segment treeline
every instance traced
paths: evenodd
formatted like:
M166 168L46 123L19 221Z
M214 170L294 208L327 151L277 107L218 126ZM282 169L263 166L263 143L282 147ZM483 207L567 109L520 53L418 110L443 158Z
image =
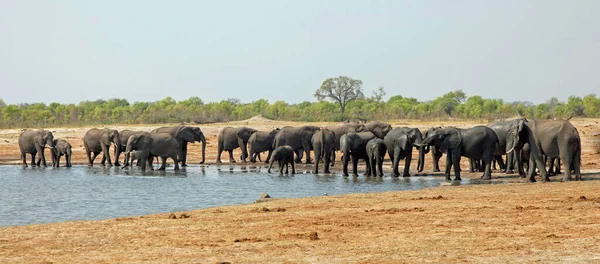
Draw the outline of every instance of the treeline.
M467 96L459 90L447 93L430 101L420 101L399 95L393 96L386 101L382 99L384 93L375 93L372 97L359 99L348 103L343 114L338 104L326 101L289 104L283 101L269 102L263 99L248 103L243 103L237 99L230 99L217 102L204 103L199 97L192 97L180 102L168 97L156 102L129 102L125 99L119 99L84 101L77 104L43 103L8 105L0 98L0 128L96 125L105 124L147 124L187 122L206 123L241 120L260 114L269 119L310 122L317 121L371 120L414 119L433 119L442 120L454 118L463 119L495 120L519 115L529 118L541 118L598 117L600 113L600 98L593 94L582 97L571 96L566 102L560 102L554 96L544 103L535 105L527 102L506 102L501 99L487 99L480 96Z

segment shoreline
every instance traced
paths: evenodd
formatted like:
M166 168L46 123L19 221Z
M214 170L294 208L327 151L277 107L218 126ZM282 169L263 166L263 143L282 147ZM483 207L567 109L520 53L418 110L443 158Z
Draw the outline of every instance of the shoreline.
M416 190L303 198L282 198L259 203L214 207L206 209L89 221L77 221L21 226L0 227L0 262L15 263L44 262L163 262L167 261L190 262L241 262L245 263L288 262L300 263L317 262L339 263L346 262L377 263L434 261L505 262L557 262L600 261L600 239L596 237L600 230L596 220L600 208L599 181L520 184L445 186Z

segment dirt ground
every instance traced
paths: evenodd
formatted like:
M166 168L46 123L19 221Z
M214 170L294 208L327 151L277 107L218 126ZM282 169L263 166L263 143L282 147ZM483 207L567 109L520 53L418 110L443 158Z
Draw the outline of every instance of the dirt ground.
M238 263L391 263L414 262L560 262L579 263L600 262L600 181L596 181L600 174L599 155L600 130L596 119L579 119L570 121L580 130L583 145L582 166L584 182L560 182L560 176L554 176L551 183L524 183L516 176L495 172L492 176L497 181L513 182L509 184L495 184L455 186L446 183L439 187L416 191L330 196L299 199L275 199L265 202L200 210L95 221L83 221L0 228L0 263L121 263L125 262ZM214 162L216 155L216 136L221 127L245 125L263 130L294 124L253 119L241 122L200 126L208 138L207 161ZM17 141L20 130L0 130L0 164L20 164ZM74 147L74 163L84 164L85 159L81 139L88 128L51 128L55 136L67 139ZM444 122L432 123L402 121L391 123L395 126L414 126L425 129L434 125L473 126L473 123ZM187 163L199 163L200 144L192 144ZM428 155L424 172L431 175L431 160ZM477 179L480 173L466 173L464 178ZM150 130L158 126L136 126L135 129ZM443 177L439 172L433 176Z

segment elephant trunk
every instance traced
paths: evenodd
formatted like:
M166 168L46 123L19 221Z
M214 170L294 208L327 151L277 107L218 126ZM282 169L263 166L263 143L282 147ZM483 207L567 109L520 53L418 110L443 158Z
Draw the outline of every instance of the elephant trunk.
M55 146L54 148L51 148L50 151L51 158L53 165L53 167L56 167L58 164L58 159L59 155L58 150Z
M206 140L203 134L200 139L202 143L202 159L200 163L201 164L203 164L205 161L206 142Z
M115 160L118 164L118 157L120 156L121 152L121 141L119 136L115 136L113 139L113 141L115 149Z
M133 160L131 153L133 150L133 140L130 139L127 143L126 147L125 156L123 168L128 167L126 166L131 166L131 164ZM131 157L131 161L130 159Z
M425 146L420 146L419 149L419 156L417 170L418 172L422 172L424 168L425 152Z

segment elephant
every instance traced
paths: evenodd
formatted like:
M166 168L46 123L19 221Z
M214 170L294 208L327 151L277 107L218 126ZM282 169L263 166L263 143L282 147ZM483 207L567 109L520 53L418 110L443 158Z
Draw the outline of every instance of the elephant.
M119 146L121 145L119 134L117 130L107 128L101 129L93 128L88 130L84 136L83 141L87 157L88 157L89 166L93 166L93 162L100 152L103 152L103 156L101 162L104 167L106 160L111 167L113 165L111 161L109 149L111 144L114 144L117 149L117 155L120 154L120 150ZM120 165L117 159L114 165L119 166ZM94 153L93 157L92 158L91 153Z
M418 172L422 172L424 165L425 153L429 151L429 146L424 146L420 145L423 139L423 136L419 129L415 128L404 127L400 128L393 128L384 138L388 153L392 161L393 176L399 176L400 174L398 170L400 159L405 159L405 163L403 175L405 177L410 176L410 166L412 158L412 154L413 146L419 150L419 156L417 168Z
M256 162L257 156L260 160L260 153L268 150L268 155L264 163L269 163L272 154L273 148L273 143L275 136L279 130L279 128L275 128L271 132L267 132L257 131L251 135L248 141L249 148L250 162Z
M536 166L539 167L543 182L549 180L541 155L537 157L535 154L542 154L550 158L559 158L563 163L565 168L564 173L563 180L568 181L572 180L571 174L573 170L575 174L575 180L581 180L581 173L580 169L581 161L581 139L577 130L568 120L532 120L528 121L525 119L518 124L526 125L530 130L533 135L534 142L529 142L531 151L529 165L529 171L530 181L535 181L534 174Z
M340 139L342 135L352 132L361 132L365 131L365 127L364 124L361 124L353 122L345 122L337 125L325 126L324 128L329 130L334 133L335 137L335 150L340 150Z
M521 155L517 153L514 154L512 153L516 148L518 153L521 150L523 143L517 142L513 132L511 132L511 126L515 125L515 120L509 120L507 121L499 121L486 125L491 128L496 134L498 138L499 142L498 146L495 151L494 156L494 161L496 161L500 167L500 170L510 174L514 173L513 159L520 159L520 157L515 157L515 155ZM502 160L501 155L506 155L506 165ZM524 171L519 171L520 175L524 175Z
M63 139L54 139L54 147L51 152L51 156L53 161L53 167L57 167L58 168L60 164L60 158L64 155L65 157L66 167L72 167L71 161L72 153L72 148L71 144L67 141Z
M18 141L23 166L27 168L26 155L29 152L31 156L31 166L33 167L42 165L45 167L47 167L44 151L46 145L52 150L54 147L54 137L52 132L47 130L26 130L20 134ZM36 162L36 156L39 152L39 156Z
M387 147L383 139L378 138L374 138L367 142L366 148L368 159L369 159L371 168L370 171L375 176L377 175L381 177L383 176L383 171L382 167L385 155L387 151ZM407 141L408 141L406 135L405 135L397 139Z
M439 161L443 155L444 154L440 151L434 146L430 146L430 151L433 163L433 172L440 172L439 163ZM442 129L442 127L432 127L425 132L424 138L426 138L434 132L435 130Z
M323 173L330 173L330 162L335 160L335 144L336 136L333 132L326 128L322 128L322 129L314 134L311 139L311 143L313 147L314 151L315 162L314 167L312 173L316 174L318 173L319 163L322 158L324 165Z
M162 164L159 170L165 170L166 166L166 159L169 158L173 159L174 165L174 170L179 170L179 163L177 160L180 146L179 145L178 140L169 133L153 133L143 132L145 133L130 136L127 142L126 153L125 151L126 165L122 167L124 168L131 165L133 161L133 157L132 152L137 151L141 151L138 155L140 165L141 163L142 172L146 170L147 164L153 171L152 163L153 157L161 157L162 161Z
M379 121L373 121L369 122L364 125L365 127L364 131L368 131L372 133L377 137L382 139L392 130L392 126L390 124L381 122Z
M115 166L120 166L119 162L121 153L124 153L126 150L126 145L128 140L131 135L135 135L140 134L145 132L143 131L135 131L126 129L124 130L119 131L119 135L120 143L121 143L118 148L116 146L114 152L116 163L115 161ZM124 163L124 165L128 165L127 162L128 162L125 158Z
M222 163L221 159L221 155L224 150L228 151L230 159L229 160L230 163L234 163L236 162L233 156L233 150L239 147L242 153L240 159L245 163L248 156L247 145L250 138L257 130L251 128L245 127L224 127L220 132L218 136L218 144L217 163Z
M358 177L357 168L359 159L365 160L367 164L366 171L365 175L370 175L370 171L371 167L369 158L367 154L366 147L367 143L372 139L376 138L375 134L371 132L361 132L359 133L348 133L342 136L340 140L340 147L343 154L343 176L348 176L348 165L349 157L351 157L353 165L353 175Z
M294 152L293 148L287 145L286 145L276 147L272 154L272 156L268 170L268 173L271 173L271 169L275 161L278 161L280 174L283 174L283 168L285 165L285 173L288 174L289 172L288 167L291 163L292 170L291 174L295 174L294 156Z
M312 145L311 141L314 134L322 128L315 126L289 127L290 126L281 128L279 132L275 136L273 144L273 149L280 146L289 145L297 154L296 163L301 163L300 158L302 157L299 152L301 148L305 152L306 156L306 164L311 164L310 150L312 149Z
M203 133L199 127L195 127L179 125L172 127L163 127L157 128L151 131L151 133L168 133L175 138L178 144L178 162L180 161L184 167L187 166L187 147L188 143L198 142L202 142L202 158L199 164L203 164L205 162L206 146L206 139Z
M486 126L476 126L468 129L463 129L452 127L444 128L433 131L429 136L422 141L422 145L434 146L442 152L447 154L446 170L445 171L446 180L450 180L450 171L452 166L454 166L455 180L460 181L460 162L461 156L477 159L481 159L485 166L485 170L482 179L491 179L491 163L494 152L498 144L498 138L493 130Z

